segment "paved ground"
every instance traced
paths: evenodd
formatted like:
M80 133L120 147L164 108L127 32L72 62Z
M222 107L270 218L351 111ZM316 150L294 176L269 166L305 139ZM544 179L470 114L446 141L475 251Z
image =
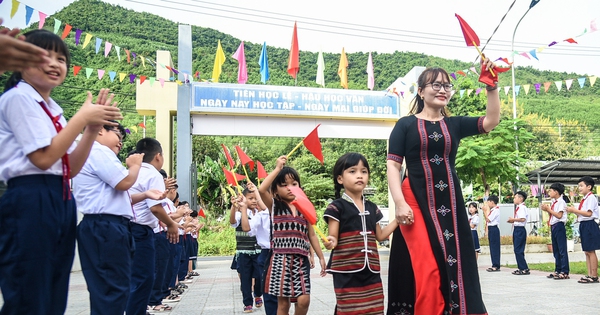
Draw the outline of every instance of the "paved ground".
M489 313L493 315L516 314L542 314L546 315L557 314L600 314L600 284L578 284L577 280L580 276L572 275L572 279L557 281L545 278L546 273L534 271L528 276L514 276L508 268L503 268L502 272L490 273L484 270L490 266L490 257L482 254L479 258L479 268L484 300ZM155 314L176 315L200 314L209 315L243 314L239 281L235 272L230 269L231 257L200 258L199 265L200 277L196 277L184 294L180 302L171 304L174 309L170 312L162 312ZM332 314L335 298L332 287L332 276L320 278L317 271L313 269L311 302L309 314ZM82 272L73 272L71 278L67 315L89 314L88 294ZM554 259L550 253L526 254L528 262L550 262ZM383 288L387 288L388 253L381 250ZM569 253L571 261L582 261L586 259L582 252ZM502 264L514 264L514 255L502 255ZM254 310L254 314L264 314L263 308Z

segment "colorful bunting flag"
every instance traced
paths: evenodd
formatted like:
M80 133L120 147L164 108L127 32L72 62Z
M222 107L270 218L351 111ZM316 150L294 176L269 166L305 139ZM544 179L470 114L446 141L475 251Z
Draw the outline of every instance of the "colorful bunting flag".
M118 46L114 46L118 57L118 60L121 61L120 51L120 47Z
M119 78L121 83L127 75L126 73L119 73Z
M137 76L136 74L129 74L130 83L132 84L135 83L135 80Z
M116 76L116 72L114 71L109 71L109 77L111 82L114 82L114 80Z
M78 46L80 42L80 38L82 33L82 30L80 29L76 29L75 36L75 40L76 46Z
M264 42L258 62L260 67L261 81L262 83L266 83L269 79L270 76L269 71L268 61L267 50L266 42Z
M568 39L563 40L567 42L570 43L579 44L572 38L568 38Z
M369 90L373 90L374 86L374 72L372 56L371 52L369 52L367 67L366 71L368 75L367 80L367 86Z
M26 6L26 25L29 25L31 18L33 14L34 9L31 7L27 5Z
M219 82L219 78L222 71L222 65L224 64L225 60L225 55L221 45L220 40L218 40L218 44L214 62L214 64L212 76L212 81L216 83Z
M527 85L523 85L524 91L525 89L525 93L527 96L531 85L529 84L525 84Z
M86 38L85 36L83 47L81 48L86 48L86 47L90 42L93 36L92 34L88 33L86 33Z
M565 80L565 83L567 90L570 90L570 88L573 82L573 79L569 79Z
M595 76L591 76L590 78L589 76L590 82L590 86L593 87L596 81L597 77Z
M143 84L147 77L148 76L140 75L140 85Z
M112 43L111 43L107 41L105 43L104 57L106 58L111 50L112 48Z
M72 26L68 24L66 24L62 34L61 37L64 41L66 38L70 33L72 29Z
M97 37L96 38L96 43L95 50L96 54L98 54L101 44L103 40L101 38Z
M40 21L39 24L38 29L42 29L45 23L45 21L47 16L48 15L40 11L37 13L39 13L39 17Z
M103 77L105 73L105 70L101 69L96 70L98 71L98 79L101 80L102 80Z
M539 60L536 54L536 49L533 49L528 53L537 60L539 61Z
M94 69L92 68L86 68L86 78L89 79Z
M201 206L198 211L198 216L201 216L206 219L206 215L204 210Z
M535 84L534 85L536 91L536 94L539 94L541 85L540 83L537 83Z
M58 32L60 28L62 22L59 20L55 18L54 19L54 33L57 34L58 34Z
M580 77L582 78L578 78L578 82L580 86L580 88L583 88L585 83L585 79L586 81L585 77Z
M83 67L74 65L73 68L73 72L74 76L78 76L77 75L81 69Z
M516 96L518 96L520 91L521 86L520 85L516 85L515 88L515 92Z
M546 82L544 83L545 93L547 93L551 85L551 82Z
M297 22L294 23L293 33L290 51L290 55L289 55L287 71L292 77L296 79L299 71L299 50L297 32Z
M341 54L340 61L338 69L338 75L340 78L340 82L341 86L345 89L348 89L348 81L347 72L348 62L346 54L344 48L342 48L342 52Z
M317 60L317 66L316 83L322 86L323 87L325 87L324 73L325 65L322 51L319 51L318 57Z
M248 78L247 67L245 55L244 50L244 42L242 41L239 46L235 53L232 56L232 58L238 61L238 84L244 84L247 82Z
M161 87L165 88L164 87L164 85L165 81L164 78L159 78L159 83L160 81Z
M130 51L126 49L125 50L127 58L127 63L130 63Z
M150 77L149 79L150 83L150 87L151 85L152 87L155 82L156 78L155 77Z
M558 91L560 91L562 86L562 81L556 81L554 82L556 87L557 87Z

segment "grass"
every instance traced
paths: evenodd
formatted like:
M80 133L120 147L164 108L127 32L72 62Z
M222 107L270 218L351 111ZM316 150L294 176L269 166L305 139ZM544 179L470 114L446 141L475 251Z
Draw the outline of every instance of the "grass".
M555 263L529 263L528 265L530 270L537 270L550 273L554 272L555 267ZM576 274L587 275L587 270L586 262L570 262L570 274ZM512 265L510 264L506 267L517 269L517 265Z
M548 237L536 236L529 236L528 235L526 244L550 244L552 240ZM501 236L501 237L500 241L501 245L511 245L513 244L512 240L512 236ZM489 241L487 237L482 237L478 240L480 240L480 245L483 246L489 246Z

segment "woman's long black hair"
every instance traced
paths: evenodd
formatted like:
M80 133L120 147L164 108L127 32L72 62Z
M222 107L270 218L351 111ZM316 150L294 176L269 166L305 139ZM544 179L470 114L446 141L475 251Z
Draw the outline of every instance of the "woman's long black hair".
M65 56L66 60L66 66L67 72L70 68L70 55L69 50L65 42L57 35L47 30L41 29L30 31L24 34L25 38L25 42L27 42L47 50L52 50ZM22 76L21 72L15 71L11 75L5 84L5 91L7 91L18 84L22 80Z

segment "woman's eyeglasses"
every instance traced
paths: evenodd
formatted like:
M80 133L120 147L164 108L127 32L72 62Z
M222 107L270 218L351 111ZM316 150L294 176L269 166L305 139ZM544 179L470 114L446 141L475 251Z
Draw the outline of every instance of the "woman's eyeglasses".
M435 91L440 91L442 87L443 87L445 91L449 92L452 90L453 86L453 84L443 84L436 82L432 83L425 84L427 85L431 85L432 89Z

